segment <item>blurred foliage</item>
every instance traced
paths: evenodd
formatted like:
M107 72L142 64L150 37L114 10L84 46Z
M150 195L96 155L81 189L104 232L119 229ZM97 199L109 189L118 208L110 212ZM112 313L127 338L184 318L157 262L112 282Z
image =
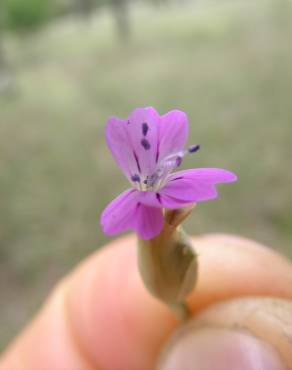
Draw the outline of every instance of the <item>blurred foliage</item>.
M118 29L122 34L128 32L129 25L127 24L128 10L128 6L135 1L131 0L24 0L1 0L0 5L0 27L15 31L32 30L46 23L55 17L72 13L82 16L91 16L95 10L103 6L107 6L112 9L117 21ZM168 0L143 0L156 5L160 5L168 3Z
M3 29L18 30L16 31L25 30L29 30L34 29L39 26L47 22L54 14L56 7L56 2L52 0L1 0L0 11L1 9L1 20Z
M24 37L8 34L5 39L6 51L15 75L16 88L12 95L0 95L0 259L1 327L0 344L4 344L36 309L56 281L79 261L108 240L102 233L99 226L99 215L109 201L129 185L115 164L105 144L104 124L108 116L113 114L124 117L136 106L153 105L162 113L175 107L186 111L190 119L190 143L202 144L202 149L196 156L186 159L185 167L216 166L232 170L239 175L238 183L220 188L220 200L199 205L185 226L190 233L219 232L239 233L263 242L291 255L292 232L291 171L292 106L291 101L292 71L292 50L289 43L292 36L292 4L279 0L238 1L209 5L202 1L197 7L182 7L132 8L132 41L121 45L116 42L111 13L108 8L92 16L91 22L81 22L74 16L52 22L40 32L32 32Z

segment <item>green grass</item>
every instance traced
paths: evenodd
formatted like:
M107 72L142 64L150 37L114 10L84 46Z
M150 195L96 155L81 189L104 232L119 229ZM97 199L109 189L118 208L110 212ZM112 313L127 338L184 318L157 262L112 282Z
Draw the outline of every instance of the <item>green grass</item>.
M95 18L89 26L69 19L24 39L11 37L6 41L15 81L14 93L0 97L0 258L1 329L0 344L4 344L33 312L58 278L89 253L108 240L101 232L98 219L101 211L110 200L127 187L127 183L113 161L104 143L104 124L108 116L114 114L124 117L136 106L154 105L161 113L174 108L182 109L189 114L191 133L189 143L201 143L202 149L196 156L186 160L185 166L217 166L235 171L239 176L238 184L220 187L220 200L199 205L185 227L191 233L216 232L238 233L253 238L291 255L292 229L291 183L292 133L292 50L289 44L292 34L292 7L280 1L237 2L232 5L211 5L193 9L135 10L133 14L133 39L127 46L117 44L110 17L105 13Z

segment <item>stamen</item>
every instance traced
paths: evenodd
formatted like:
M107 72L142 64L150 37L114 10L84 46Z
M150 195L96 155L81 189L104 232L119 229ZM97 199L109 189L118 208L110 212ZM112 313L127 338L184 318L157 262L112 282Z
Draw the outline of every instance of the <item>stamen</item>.
M188 150L189 153L193 153L197 152L200 148L200 145L193 145L189 147Z
M148 140L144 138L141 140L141 145L143 146L145 150L149 150L151 147L151 146Z
M179 167L181 164L183 160L183 158L179 156L176 158L176 167Z
M184 157L187 154L196 152L200 149L200 145L193 145L189 147L170 154L162 159L158 161L155 171L151 174L145 175L141 174L141 178L138 184L140 191L153 191L158 192L168 181L168 177L173 170L181 165ZM142 138L141 143L145 150L149 150L151 146L149 142L146 138ZM182 178L178 177L169 181L172 181ZM157 193L156 197L159 200L160 195ZM136 181L136 175L135 178Z
M149 128L148 124L145 122L142 124L142 132L144 136L146 136L148 132Z
M137 174L135 174L131 176L131 180L134 182L140 182L140 180L141 180L139 175Z

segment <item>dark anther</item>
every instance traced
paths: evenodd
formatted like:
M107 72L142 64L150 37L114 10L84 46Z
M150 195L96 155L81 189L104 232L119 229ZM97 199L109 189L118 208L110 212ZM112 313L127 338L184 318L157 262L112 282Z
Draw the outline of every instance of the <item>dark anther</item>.
M146 136L148 132L149 128L148 124L146 122L142 124L142 132L144 136Z
M161 202L161 197L159 193L156 193L156 197L159 202L160 204Z
M131 180L134 182L140 182L140 176L137 174L135 174L131 176Z
M142 182L146 185L148 184L148 180L146 179Z
M141 145L143 146L145 150L149 150L151 147L151 146L148 140L144 138L141 140Z
M182 157L178 156L177 158L176 156L176 165L178 168L181 164L183 160Z
M193 145L189 147L188 150L189 153L193 153L197 152L200 148L200 145Z

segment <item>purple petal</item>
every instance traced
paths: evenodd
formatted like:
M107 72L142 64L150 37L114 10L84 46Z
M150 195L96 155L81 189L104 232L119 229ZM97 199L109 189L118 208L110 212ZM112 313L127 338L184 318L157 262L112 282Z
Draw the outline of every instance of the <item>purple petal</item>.
M151 175L155 171L157 155L158 131L158 127L160 119L159 115L153 107L149 107L147 108L137 108L130 114L128 122L127 129L132 148L135 154L137 162L138 162L141 170L141 175Z
M140 203L137 208L136 217L136 230L139 235L142 239L147 240L151 239L157 236L161 231L163 227L164 221L162 210L158 208L146 206Z
M104 232L108 235L114 235L127 230L135 228L136 221L136 217L138 192L133 189L129 189L121 194L109 204L103 212L101 216L101 225Z
M145 192L140 192L138 196L139 198L139 202L145 205L147 205L151 207L161 208L165 207L161 204L160 194L156 192L152 192L149 191Z
M112 153L117 163L123 171L128 178L134 175L139 173L140 169L135 157L132 144L128 134L127 128L128 124L126 120L122 120L116 117L110 117L107 123L106 130L106 138L108 146Z
M174 180L181 177L189 179L197 180L201 180L207 182L214 183L212 184L223 183L228 183L237 181L237 176L233 173L230 171L224 169L216 168L198 168L196 169L192 169L181 171L174 173L170 176L169 175L169 180Z
M167 113L161 117L159 125L159 131L158 135L159 145L159 159L162 159L168 155L183 149L186 143L188 135L188 120L187 115L183 112L178 110L174 110Z
M219 183L227 183L236 181L236 175L231 172L222 169L212 168L203 168L201 169L195 169L183 171L180 171L170 176L167 184L164 188L160 190L161 200L164 207L169 208L179 208L191 203L215 199L218 195L215 185Z
M140 192L138 198L139 196L139 202L140 202L145 205L158 208L171 208L169 209L185 207L187 204L191 204L193 202L185 202L187 201L177 199L162 193L160 191L158 192Z
M164 208L171 209L176 209L183 208L195 202L193 201L182 199L176 198L176 197L165 194L162 192L160 195L161 199L161 203Z

